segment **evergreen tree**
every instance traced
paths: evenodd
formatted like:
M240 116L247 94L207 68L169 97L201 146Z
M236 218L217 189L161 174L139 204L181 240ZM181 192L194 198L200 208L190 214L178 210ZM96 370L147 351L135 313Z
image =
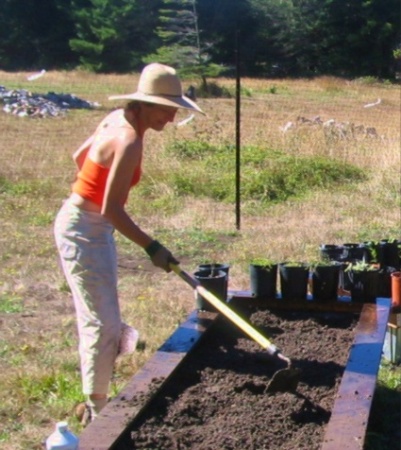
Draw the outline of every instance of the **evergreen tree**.
M163 0L163 7L159 9L160 18L159 16L160 23L156 30L157 35L162 42L162 46L158 48L156 52L144 58L144 62L148 62L156 61L170 65L176 68L183 77L196 75L200 77L204 88L207 86L207 77L217 76L222 72L223 67L212 63L208 50L210 45L203 40L198 24L198 15L197 11L196 0Z
M295 22L296 9L294 7L292 0L272 0L268 1L260 0L250 0L251 9L250 13L254 22L254 33L249 38L248 47L252 49L252 53L247 66L248 70L251 74L261 74L269 76L284 76L296 72L296 55L301 33Z
M400 9L399 0L354 0L345 2L338 0L326 0L326 16L323 25L326 31L326 50L328 64L327 71L334 74L344 74L352 76L373 75L380 77L392 77L394 73L394 63L393 50L399 41L400 33Z
M146 5L142 1L132 0L72 0L73 14L76 26L76 37L70 40L71 49L78 54L81 65L87 69L99 72L125 72L138 69L141 64L141 57L152 50L152 31L156 16L151 12L157 10L160 0L147 0Z
M254 61L255 40L253 38L257 32L256 22L255 18L252 14L252 5L250 0L203 0L198 2L199 20L200 26L204 33L206 39L213 43L209 50L209 54L215 63L222 64L226 67L232 69L232 74L236 63L237 51L237 42L239 47L239 52L243 74L249 74ZM256 43L259 46L264 43Z
M66 67L74 62L74 56L68 47L68 41L73 33L73 25L68 15L64 14L63 8L70 0L2 0L0 11L0 66L7 70L36 70L40 68L48 69L62 66Z
M0 67L5 70L69 69L79 64L87 69L102 72L127 72L141 69L144 62L159 61L177 67L182 76L198 74L205 84L207 77L221 74L222 67L234 67L238 42L242 75L297 76L328 74L352 77L361 76L394 77L400 60L400 36L401 30L399 0L2 0L0 11Z

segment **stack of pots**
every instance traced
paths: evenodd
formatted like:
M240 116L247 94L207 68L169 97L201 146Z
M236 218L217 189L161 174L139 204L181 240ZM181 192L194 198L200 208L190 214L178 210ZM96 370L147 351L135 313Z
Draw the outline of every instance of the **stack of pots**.
M321 256L326 259L338 262L342 265L340 273L340 288L346 291L350 292L352 300L358 302L372 302L378 297L391 297L394 290L392 286L392 273L399 273L401 266L401 241L384 239L377 242L351 243L347 243L342 245L322 245L320 248ZM361 271L360 268L362 262L366 263L367 271Z
M202 286L213 294L219 299L226 302L227 298L228 290L229 265L221 263L214 263L210 264L200 264L193 276L199 281ZM198 310L211 311L216 311L216 308L212 305L202 296L198 293L195 293L196 306Z

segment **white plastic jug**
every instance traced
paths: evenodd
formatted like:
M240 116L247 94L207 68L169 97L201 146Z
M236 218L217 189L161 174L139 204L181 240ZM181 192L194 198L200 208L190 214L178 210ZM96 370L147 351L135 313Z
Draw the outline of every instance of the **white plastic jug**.
M78 437L74 435L71 431L69 431L67 422L63 421L57 423L55 431L47 438L46 443L46 450L77 450L79 441Z

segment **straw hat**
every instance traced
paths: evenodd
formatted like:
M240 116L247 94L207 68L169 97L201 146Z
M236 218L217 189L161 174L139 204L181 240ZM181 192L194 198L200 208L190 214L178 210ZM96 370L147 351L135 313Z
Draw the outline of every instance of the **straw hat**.
M182 88L181 83L175 71L172 67L157 63L153 63L145 66L140 76L137 91L131 94L110 96L108 100L115 100L119 99L143 101L144 102L192 110L199 112L204 114L202 110L191 100L182 93Z

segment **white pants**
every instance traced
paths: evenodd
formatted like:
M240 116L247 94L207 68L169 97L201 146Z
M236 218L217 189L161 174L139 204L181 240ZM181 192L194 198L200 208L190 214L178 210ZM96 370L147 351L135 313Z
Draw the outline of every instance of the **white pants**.
M56 218L54 230L57 247L59 252L64 273L71 290L76 311L79 337L79 352L80 356L83 391L85 395L98 394L107 395L115 361L117 357L122 326L117 291L117 260L116 249L113 235L114 227L98 213L84 211L72 204L67 200L60 210Z

